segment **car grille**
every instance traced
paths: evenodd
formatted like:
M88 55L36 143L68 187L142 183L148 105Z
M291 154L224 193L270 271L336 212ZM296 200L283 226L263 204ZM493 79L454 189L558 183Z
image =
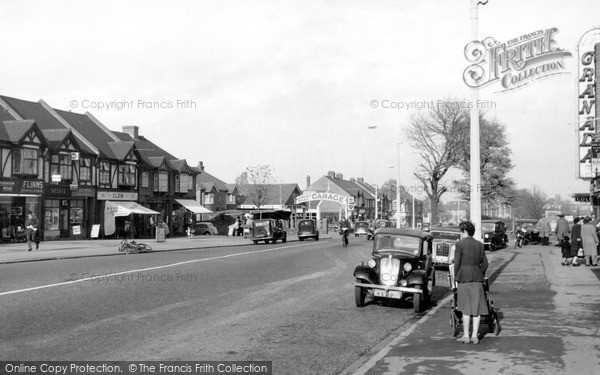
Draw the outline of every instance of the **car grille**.
M388 286L395 286L399 278L400 262L398 259L394 259L390 256L391 257L383 258L381 259L380 268L380 278L383 285Z
M436 244L436 256L443 256L448 257L450 252L450 245L447 243L440 243Z

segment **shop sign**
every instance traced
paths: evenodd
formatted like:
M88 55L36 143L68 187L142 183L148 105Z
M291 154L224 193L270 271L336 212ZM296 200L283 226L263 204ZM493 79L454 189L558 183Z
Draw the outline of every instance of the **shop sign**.
M590 195L577 195L574 197L576 202L587 202L587 203L591 202L591 198Z
M72 196L81 197L92 197L96 195L96 192L94 188L88 187L79 187L76 191L72 191Z
M501 85L503 91L507 91L522 87L540 78L565 73L565 67L564 58L571 56L570 52L557 47L554 34L558 32L558 28L542 29L514 38L502 43L491 37L487 37L481 41L471 41L465 48L464 54L466 58L472 65L466 68L463 74L463 80L469 87L476 88L497 82Z
M22 182L21 189L21 193L26 194L42 194L44 186L44 182L43 181L35 180L23 180Z
M15 190L16 185L16 181L14 180L0 180L0 193L8 194L17 193L16 188Z
M600 28L596 28L585 33L581 38L578 45L578 84L577 101L578 129L579 137L578 141L579 149L579 178L585 180L593 178L595 174L592 163L593 154L595 150L592 149L594 138L596 131L596 119L595 90L596 78L594 62L595 58L599 54L598 49L598 45L600 42Z
M349 197L345 195L336 194L332 193L320 193L314 192L316 193L304 194L296 197L296 204L304 203L305 202L310 201L323 200L335 202L340 204L344 204L353 203L353 199L351 203Z
M70 190L68 186L64 185L60 185L50 184L51 185L46 185L45 190L45 194L48 196L62 196L60 197L69 196L70 194Z
M113 192L99 191L97 194L97 199L100 200L112 200L133 201L137 201L138 199L138 193L136 192Z

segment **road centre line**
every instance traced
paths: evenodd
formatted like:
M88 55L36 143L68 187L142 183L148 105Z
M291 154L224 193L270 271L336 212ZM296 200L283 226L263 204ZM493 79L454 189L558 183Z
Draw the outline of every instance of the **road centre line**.
M115 276L141 272L154 270L188 264L208 261L222 259L244 255L261 253L297 247L310 246L314 244L300 244L296 245L292 245L266 249L255 251L250 251L207 258L191 260L164 265L140 269L117 272L116 273L101 275L105 277L109 278ZM78 283L80 282L89 281L97 279L98 275L74 280L28 288L15 290L4 292L0 292L0 297L7 295L21 293L55 287Z

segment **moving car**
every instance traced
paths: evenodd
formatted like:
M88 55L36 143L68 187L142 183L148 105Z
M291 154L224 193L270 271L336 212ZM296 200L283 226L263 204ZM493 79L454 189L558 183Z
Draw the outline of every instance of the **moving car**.
M506 225L503 221L499 220L482 220L481 225L482 241L485 247L491 251L494 251L498 249L506 248L508 244L508 238L506 234Z
M362 235L368 235L368 232L370 225L368 221L356 221L354 227L354 233L356 237L358 237Z
M367 233L367 240L373 239L374 233L374 231L380 228L390 228L394 227L393 223L389 220L381 219L377 219L375 220L374 220Z
M437 269L449 270L449 265L453 262L454 258L456 242L461 239L461 233L459 227L434 227L429 230L433 238L433 249L432 253L433 265Z
M212 223L208 222L198 222L200 223L196 223L193 227L193 231L194 235L218 235L218 231L217 229Z
M256 244L260 241L264 241L266 245L271 241L274 245L279 238L285 244L287 240L287 233L280 224L278 226L278 221L274 219L258 219L253 221L250 236L251 234L251 240Z
M356 267L354 271L355 283L355 303L357 307L365 306L366 297L402 300L412 300L414 311L418 313L423 311L430 302L435 279L432 255L432 245L433 237L429 233L418 230L387 228L382 228L375 231L372 254L372 258Z
M317 242L319 239L319 230L317 229L317 225L316 220L312 219L302 219L304 220L299 220L298 225L298 237L299 241L303 241L308 238L314 238Z

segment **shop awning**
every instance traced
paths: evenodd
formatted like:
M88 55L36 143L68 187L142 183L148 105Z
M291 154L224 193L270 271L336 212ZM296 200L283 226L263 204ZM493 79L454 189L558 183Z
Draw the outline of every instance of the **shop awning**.
M160 214L160 213L149 209L131 201L110 201L106 200L105 210L110 212L114 216L126 216L133 213L134 214L151 215Z
M187 209L196 214L204 214L213 213L213 211L209 210L206 208L198 204L196 201L187 199L176 199L176 201Z

